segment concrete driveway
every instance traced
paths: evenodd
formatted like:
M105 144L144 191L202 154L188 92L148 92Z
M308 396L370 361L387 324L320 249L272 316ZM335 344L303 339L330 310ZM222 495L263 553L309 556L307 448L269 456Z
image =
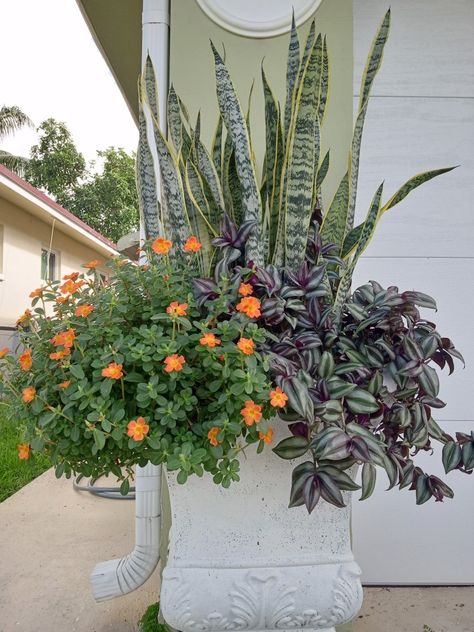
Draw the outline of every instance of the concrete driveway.
M158 600L159 574L155 573L143 588L125 597L99 604L93 600L89 585L89 574L97 562L121 556L133 549L134 502L108 500L73 491L71 480L56 480L52 471L48 471L0 505L0 632L137 632L138 620L148 605ZM423 625L428 624L434 632L474 632L474 588L366 588L364 606L359 617L343 632L423 632Z

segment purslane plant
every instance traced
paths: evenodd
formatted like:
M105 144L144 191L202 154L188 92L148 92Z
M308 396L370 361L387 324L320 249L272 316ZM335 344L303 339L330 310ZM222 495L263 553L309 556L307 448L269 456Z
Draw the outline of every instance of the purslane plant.
M212 313L212 305L227 300L227 309L231 311L238 288L244 285L249 296L255 296L261 304L259 324L272 332L260 349L268 356L272 378L288 398L288 405L279 416L288 423L292 435L279 443L273 451L284 459L300 459L292 474L290 506L305 505L310 513L322 498L337 506L344 506L342 491L360 489L354 480L354 465L362 465L362 499L368 498L375 487L377 466L384 469L389 477L389 487L409 488L416 491L416 503L421 504L433 497L438 501L453 495L452 489L437 477L425 473L416 464L417 452L431 452L436 441L443 445L442 457L446 472L457 469L470 474L474 468L474 435L458 433L455 438L441 430L431 412L446 405L438 397L439 383L436 367L454 370L454 357L462 361L462 356L449 339L441 336L432 322L421 315L419 308L436 309L434 299L415 291L400 292L396 287L384 288L374 281L356 289L345 302L340 320L335 319L330 298L330 285L345 271L336 246L322 244L316 228L307 250L305 261L296 272L271 266L260 267L247 263L244 242L238 239L240 231L227 217L221 237L213 243L222 250L214 279L198 279L194 282L198 304L205 304ZM222 278L229 279L223 290Z
M266 331L254 323L259 309L255 299L236 300L236 309L225 315L217 304L211 317L200 309L192 295L188 271L201 246L194 236L184 244L185 266L170 265L171 241L159 237L148 250L149 264L141 266L119 259L111 261L111 277L105 285L95 270L98 261L89 262L86 274L73 273L59 282L51 283L32 292L32 307L19 320L20 348L16 355L5 349L0 352L1 394L12 404L14 417L25 429L25 438L19 449L20 458L28 458L31 452L45 451L50 457L58 475L80 473L90 477L111 473L123 480L122 491L126 493L133 465L151 462L178 471L178 481L183 484L191 473L202 476L204 469L212 474L215 482L227 487L233 480L238 480L238 454L250 443L257 443L260 450L272 439L271 419L276 406L285 405L279 388L270 384L267 360L256 349L265 343Z

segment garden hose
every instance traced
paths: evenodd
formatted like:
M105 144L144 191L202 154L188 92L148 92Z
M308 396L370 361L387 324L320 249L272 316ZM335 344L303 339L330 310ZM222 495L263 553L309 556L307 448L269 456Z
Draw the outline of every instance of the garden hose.
M87 485L80 485L80 481L85 477L81 474L73 480L73 489L80 492L88 492L94 495L104 498L120 500L135 500L135 487L130 487L129 493L126 495L121 495L119 487L109 487L95 486L95 482L99 479L95 478L89 479Z

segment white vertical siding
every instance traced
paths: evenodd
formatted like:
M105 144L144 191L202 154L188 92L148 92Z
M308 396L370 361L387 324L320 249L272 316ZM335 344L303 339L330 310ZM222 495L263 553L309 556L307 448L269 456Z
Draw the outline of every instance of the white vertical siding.
M471 396L474 386L474 339L472 321L474 299L474 1L468 0L392 0L392 33L370 105L362 152L360 194L358 200L358 215L361 219L378 184L385 179L387 197L410 176L427 169L459 164L459 169L423 186L398 207L387 213L380 224L374 241L360 265L355 281L360 284L373 277L386 285L395 284L404 289L417 289L437 297L439 310L433 317L443 335L451 337L465 356L468 367L450 376L443 371L441 395L449 404L435 415L449 431L474 429L474 414ZM456 498L441 505L434 503L416 508L413 492L395 490L385 494L386 480L381 476L373 499L354 507L354 546L366 583L445 584L474 583L474 478L453 473L446 478L455 489ZM387 6L379 0L354 0L355 97L358 93L364 59L376 28ZM423 457L421 466L433 474L443 475L439 452L434 459Z

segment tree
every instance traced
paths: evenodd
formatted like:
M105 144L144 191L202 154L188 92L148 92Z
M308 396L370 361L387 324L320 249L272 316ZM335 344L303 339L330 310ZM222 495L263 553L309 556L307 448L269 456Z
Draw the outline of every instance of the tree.
M25 174L27 180L36 187L47 190L61 205L67 206L80 179L86 177L86 163L82 154L77 150L70 132L65 123L50 118L41 123L38 129L40 136L38 144L31 147L30 158Z
M18 106L3 106L0 110L0 141L24 127L35 127L30 119ZM0 164L2 164L19 175L23 176L28 163L28 159L24 157L12 154L0 148Z
M122 148L110 147L106 150L97 152L98 156L104 160L103 168L101 173L90 174L85 182L76 186L73 195L69 201L68 209L85 222L115 242L121 237L129 232L138 229L139 221L139 207L135 177L135 155L130 155Z
M102 171L98 173L93 162L87 167L84 157L77 149L71 134L65 124L50 118L43 122L38 129L40 136L39 143L31 148L31 157L26 174L27 180L36 187L46 190L50 194L62 205L88 224L113 241L117 240L127 233L138 228L139 221L138 202L135 179L135 156L127 154L124 149L111 147L105 150L96 152L103 163Z

